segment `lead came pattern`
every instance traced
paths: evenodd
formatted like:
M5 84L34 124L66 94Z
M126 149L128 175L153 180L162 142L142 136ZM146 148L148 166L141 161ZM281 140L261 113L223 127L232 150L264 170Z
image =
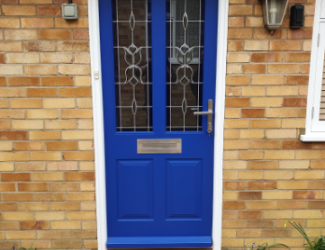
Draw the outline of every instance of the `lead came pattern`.
M114 4L114 16L113 20L115 41L114 42L115 70L116 100L116 109L117 131L152 131L152 114L151 62L150 58L151 52L150 41L151 43L150 25L151 21L149 20L150 14L148 6L149 0L116 0Z
M167 131L202 131L201 117L194 116L193 112L202 109L202 85L203 81L202 77L203 67L202 63L203 59L202 32L204 23L202 10L204 9L204 0L170 0L170 9L168 14L167 12L169 30L167 30L167 37L169 37L169 46L167 46L167 55L169 55L168 64L169 68L167 76Z

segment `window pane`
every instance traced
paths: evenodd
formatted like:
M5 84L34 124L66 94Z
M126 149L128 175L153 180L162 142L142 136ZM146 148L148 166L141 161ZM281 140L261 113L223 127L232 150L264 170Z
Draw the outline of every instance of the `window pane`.
M204 23L204 0L168 0L167 27L167 50L168 62L167 67L168 71L167 84L167 131L202 131L202 118L193 114L196 111L202 110L203 70L204 43L203 39Z
M116 109L117 131L152 131L152 105L151 50L151 23L150 0L115 0L113 3L113 22L114 34L115 80Z

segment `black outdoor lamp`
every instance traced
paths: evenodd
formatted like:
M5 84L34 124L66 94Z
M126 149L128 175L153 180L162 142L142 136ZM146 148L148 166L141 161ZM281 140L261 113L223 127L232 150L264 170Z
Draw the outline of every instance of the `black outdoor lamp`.
M267 29L272 33L282 25L284 17L287 7L289 0L261 0L262 4L263 14L264 24L266 29Z

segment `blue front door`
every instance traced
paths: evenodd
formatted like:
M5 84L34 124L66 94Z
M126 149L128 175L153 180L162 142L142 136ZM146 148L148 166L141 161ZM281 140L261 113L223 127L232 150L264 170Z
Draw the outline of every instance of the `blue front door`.
M99 0L104 117L105 135L106 170L108 233L107 248L180 247L211 247L212 217L214 132L212 132L214 115L198 115L194 112L208 111L215 99L217 16L218 1L214 0Z

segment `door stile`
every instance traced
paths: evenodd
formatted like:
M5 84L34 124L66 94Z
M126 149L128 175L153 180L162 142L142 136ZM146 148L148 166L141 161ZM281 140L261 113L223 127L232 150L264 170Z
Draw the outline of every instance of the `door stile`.
M166 129L166 63L167 60L166 55L166 0L151 0L152 8L152 63L152 69L153 81L152 85L153 91L153 122L155 136L158 136L162 138L165 133Z

